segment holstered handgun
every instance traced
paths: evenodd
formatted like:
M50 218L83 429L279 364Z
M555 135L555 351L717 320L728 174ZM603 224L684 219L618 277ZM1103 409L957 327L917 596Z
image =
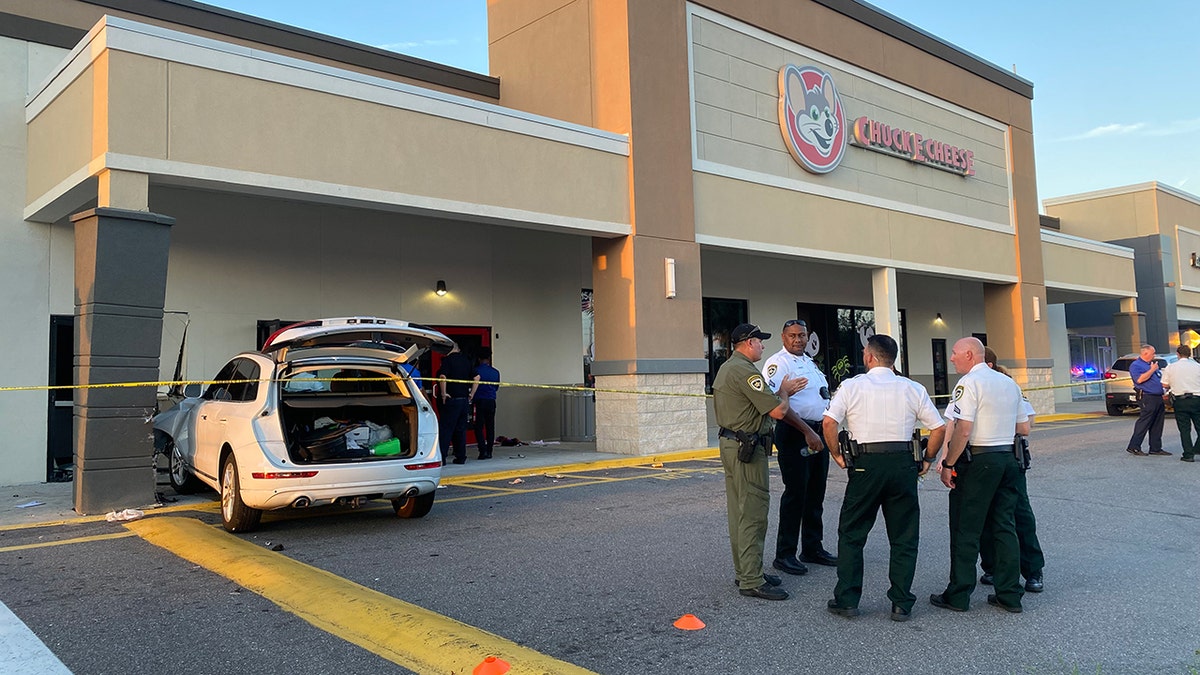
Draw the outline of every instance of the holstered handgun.
M1027 471L1031 465L1031 456L1029 448L1028 437L1019 434L1014 437L1014 455L1021 467L1021 471Z
M843 458L847 470L853 469L855 465L855 460L857 456L857 443L850 439L848 430L842 429L838 435L838 442L839 450Z
M922 438L919 429L914 428L911 444L913 459L919 468L923 461L924 455L928 442L927 438Z
M738 431L734 433L739 446L737 457L739 461L746 463L752 462L760 441L760 434Z

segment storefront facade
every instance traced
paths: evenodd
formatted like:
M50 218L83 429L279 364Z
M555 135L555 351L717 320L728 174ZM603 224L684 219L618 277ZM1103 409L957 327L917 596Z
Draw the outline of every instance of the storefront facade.
M853 375L864 336L877 331L903 338L904 370L935 393L954 385L948 350L963 335L980 334L1027 388L1055 379L1049 326L1058 302L1134 297L1132 258L1126 249L1041 230L1034 179L1031 84L865 5L845 0L640 3L598 0L488 3L492 78L449 69L187 3L144 0L137 15L101 2L58 0L20 14L25 22L5 36L5 146L14 189L1 204L8 294L0 309L15 319L5 331L16 348L0 371L6 384L62 382L65 331L78 333L73 358L86 365L136 367L170 380L186 324L185 376L207 378L274 320L365 314L395 317L487 337L505 381L564 385L582 380L585 362L600 388L688 395L596 394L597 450L637 454L706 446L712 420L701 393L728 347L731 324L749 319L770 332L799 315L820 327L813 350L831 367L842 360ZM151 297L130 324L160 321L158 337L122 362L89 359L89 276L106 272L79 265L96 241L81 246L79 215L98 206L104 219L154 213L169 234L159 307ZM50 410L68 409L84 420L91 401L51 400L43 391L14 393L0 410L7 427L32 419L10 450L13 483L44 480ZM555 391L502 389L499 427L523 438L557 438L559 401ZM118 476L135 471L136 452L105 464ZM1053 392L1030 392L1038 410L1053 411ZM1114 272L1097 279L1090 271L1099 260ZM77 465L86 429L72 440ZM594 326L594 350L580 331Z

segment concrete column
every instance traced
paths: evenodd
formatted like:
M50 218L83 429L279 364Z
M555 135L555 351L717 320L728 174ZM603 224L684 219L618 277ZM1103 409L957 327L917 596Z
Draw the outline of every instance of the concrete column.
M97 208L71 217L75 230L75 381L80 385L157 380L170 234L173 218L148 212L109 208ZM153 387L127 388L80 389L75 400L74 451L75 469L74 486L75 510L83 515L148 504L154 501L153 441L148 419L154 411L156 391Z
M1146 313L1135 311L1120 311L1113 315L1115 340L1116 344L1117 356L1139 352L1141 345L1146 343L1147 338L1146 331ZM1165 352L1166 348L1154 345L1161 352Z
M889 267L872 269L873 300L875 323L875 333L880 334L886 334L899 342L901 337L900 324L900 315L898 303L896 269ZM896 363L896 368L903 368L901 361L904 350L902 345Z

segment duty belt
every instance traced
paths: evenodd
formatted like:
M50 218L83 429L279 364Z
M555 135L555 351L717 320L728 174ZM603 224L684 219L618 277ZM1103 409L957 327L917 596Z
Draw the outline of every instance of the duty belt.
M868 454L878 454L909 453L913 452L913 446L911 442L907 441L898 441L894 442L858 443L858 452Z
M1013 453L1013 444L1009 443L1004 445L996 445L982 446L968 445L967 447L973 455L1005 452L1008 453Z
M720 426L718 435L723 438L734 440L738 440L736 432L726 428ZM742 432L745 433L754 433L752 432Z

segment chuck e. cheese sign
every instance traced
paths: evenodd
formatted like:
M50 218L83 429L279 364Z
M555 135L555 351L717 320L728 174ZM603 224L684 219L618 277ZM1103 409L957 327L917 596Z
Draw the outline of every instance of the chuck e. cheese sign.
M791 155L803 167L813 173L828 173L840 164L846 144L886 154L967 177L975 175L974 152L913 131L864 116L857 117L849 125L851 133L847 134L846 114L831 75L813 66L798 67L790 64L780 69L779 76L779 120L785 143Z

